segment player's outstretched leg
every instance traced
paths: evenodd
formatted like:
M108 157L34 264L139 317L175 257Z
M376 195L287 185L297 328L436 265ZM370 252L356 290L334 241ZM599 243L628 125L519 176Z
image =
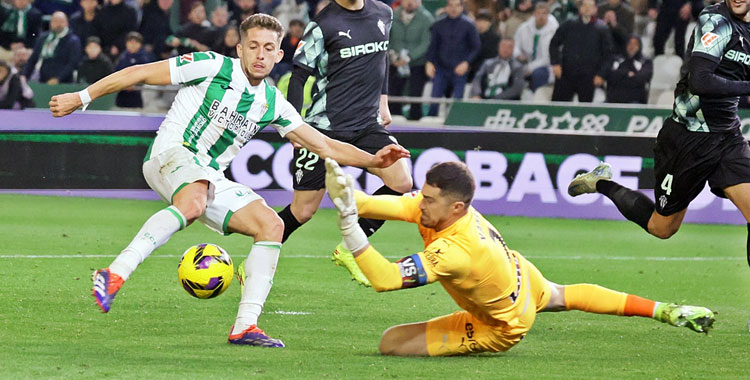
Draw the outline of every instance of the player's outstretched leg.
M105 313L109 311L116 295L120 289L124 282L123 278L115 273L110 272L109 268L103 268L95 271L92 276L93 284L93 294L100 309Z
M597 191L596 185L599 180L611 180L612 176L612 172L611 165L602 161L600 164L591 171L587 173L580 174L572 180L568 187L568 194L574 197L582 194L598 192Z
M347 249L340 243L333 252L332 261L338 266L342 266L348 270L353 280L366 287L372 287L370 282L359 267L351 251Z
M662 303L657 306L654 314L654 318L670 325L678 327L686 327L694 331L707 334L713 326L715 319L714 313L709 309L704 307L683 305L669 304Z
M577 310L593 313L626 316L637 316L651 318L678 327L687 327L694 331L708 334L715 320L713 312L705 307L668 304L613 290L592 284L576 284L560 286L552 283L553 295L544 311ZM560 295L565 295L561 299Z

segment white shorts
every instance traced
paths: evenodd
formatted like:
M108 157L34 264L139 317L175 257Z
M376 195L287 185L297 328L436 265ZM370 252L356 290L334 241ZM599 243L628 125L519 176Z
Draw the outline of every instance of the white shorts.
M143 174L149 186L166 202L172 204L172 200L175 194L186 185L201 180L207 180L209 183L207 205L206 211L199 219L206 226L220 234L229 235L228 223L232 215L237 211L252 202L262 198L247 186L228 180L222 172L201 164L197 156L185 148L179 146L167 150L143 163Z

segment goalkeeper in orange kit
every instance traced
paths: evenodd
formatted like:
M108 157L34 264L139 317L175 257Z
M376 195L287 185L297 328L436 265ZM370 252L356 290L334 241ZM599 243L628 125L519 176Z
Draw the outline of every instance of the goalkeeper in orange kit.
M427 171L425 185L421 191L401 196L369 196L353 189L353 179L344 173L334 160L326 159L326 187L339 213L339 221L344 245L353 255L350 265L358 265L378 292L415 287L438 281L463 310L427 321L393 326L384 332L379 347L381 353L388 355L422 355L437 356L506 351L518 343L530 329L538 312L576 310L602 314L649 317L674 326L685 326L695 331L707 333L714 323L714 314L708 308L662 303L590 284L559 285L545 279L536 267L519 253L509 249L496 229L470 205L474 192L474 179L465 165L458 162L444 162ZM393 263L384 258L369 242L356 221L360 217L388 220L401 220L417 224L425 245L425 250Z

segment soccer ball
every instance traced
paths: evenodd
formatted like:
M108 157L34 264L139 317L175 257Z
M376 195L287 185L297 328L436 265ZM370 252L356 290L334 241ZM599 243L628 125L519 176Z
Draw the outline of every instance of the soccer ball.
M234 272L232 260L226 251L217 245L207 243L193 246L185 251L178 265L178 278L184 289L191 295L197 298L204 299L213 298L221 294L228 288L231 283Z

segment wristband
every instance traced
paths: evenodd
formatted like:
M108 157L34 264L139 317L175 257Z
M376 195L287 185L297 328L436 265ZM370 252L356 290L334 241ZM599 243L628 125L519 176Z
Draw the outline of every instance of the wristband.
M82 111L85 111L89 104L92 100L87 87L84 89L78 92L78 94L81 100L82 104Z

